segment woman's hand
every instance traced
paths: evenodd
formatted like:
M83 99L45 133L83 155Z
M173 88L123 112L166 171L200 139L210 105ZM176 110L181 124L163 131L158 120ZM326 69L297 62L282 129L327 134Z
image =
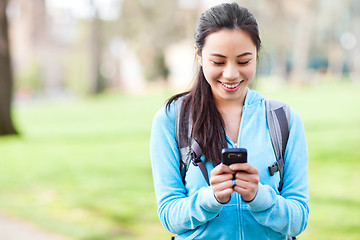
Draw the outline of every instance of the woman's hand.
M230 197L234 190L233 179L235 172L229 168L229 166L223 164L219 164L211 171L210 182L211 185L213 189L214 194L218 202L223 203L227 203L230 199Z
M257 169L249 163L237 163L229 166L231 170L236 172L235 175L235 184L233 189L241 195L243 200L248 202L252 201L255 197L257 193L258 189L259 177L259 173Z

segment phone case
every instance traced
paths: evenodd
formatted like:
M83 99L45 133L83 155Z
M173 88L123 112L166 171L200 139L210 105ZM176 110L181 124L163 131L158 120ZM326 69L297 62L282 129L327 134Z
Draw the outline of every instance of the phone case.
M246 163L247 161L247 150L244 148L234 148L228 149L230 148L225 148L223 149L222 150L222 163L228 165L230 165L234 163Z

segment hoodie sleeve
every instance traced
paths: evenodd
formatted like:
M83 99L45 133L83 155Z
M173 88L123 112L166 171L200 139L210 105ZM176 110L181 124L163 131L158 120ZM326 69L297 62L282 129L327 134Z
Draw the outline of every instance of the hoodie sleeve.
M254 200L249 203L249 209L253 216L259 223L287 236L296 236L306 229L308 220L309 210L308 203L309 199L308 186L308 152L304 128L300 116L293 110L290 111L290 132L285 154L284 179L284 184L280 196L274 189L267 185L259 184L258 193Z
M203 224L216 217L222 208L222 204L218 203L215 198L211 187L204 187L200 189L191 196L187 196L187 192L183 183L180 171L180 162L179 153L175 137L175 119L174 104L172 104L170 110L166 110L165 106L156 113L153 122L150 143L150 153L155 191L158 204L158 215L163 226L169 231L176 234L180 234L193 229Z

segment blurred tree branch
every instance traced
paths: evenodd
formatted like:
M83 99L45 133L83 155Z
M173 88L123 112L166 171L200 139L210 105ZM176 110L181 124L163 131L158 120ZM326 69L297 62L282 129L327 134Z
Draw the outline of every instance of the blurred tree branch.
M8 32L8 23L6 13L6 9L8 0L0 0L0 71L1 75L0 80L0 135L7 135L18 134L13 124L11 116L11 104L12 100L13 80L12 72L11 67L10 54Z

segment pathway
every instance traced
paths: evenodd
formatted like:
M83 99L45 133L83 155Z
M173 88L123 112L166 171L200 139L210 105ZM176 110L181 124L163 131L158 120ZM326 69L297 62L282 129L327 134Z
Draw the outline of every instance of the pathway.
M3 240L70 240L70 239L51 233L45 232L47 231L42 230L35 226L30 223L25 222L21 220L15 219L9 217L4 215L0 215L0 239Z

